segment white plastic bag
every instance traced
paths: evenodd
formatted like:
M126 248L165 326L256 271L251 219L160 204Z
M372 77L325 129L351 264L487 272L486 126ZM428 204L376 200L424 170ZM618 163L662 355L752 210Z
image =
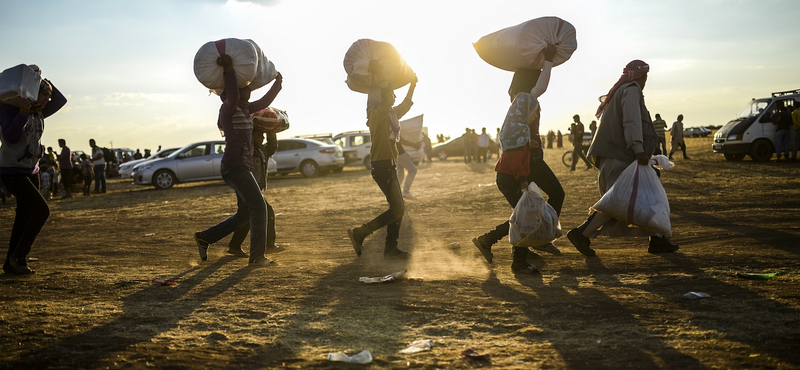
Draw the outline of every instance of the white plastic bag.
M413 81L415 75L412 69L406 62L392 44L368 39L359 39L351 45L345 55L343 63L347 78L346 83L351 90L368 94L370 87L376 87L376 81L368 69L370 61L375 60L380 64L387 80L392 89L400 88Z
M210 90L224 89L223 67L216 63L221 54L217 46L217 42L224 44L224 53L231 56L239 88L248 86L255 78L257 71L259 58L255 45L251 41L232 38L221 40L208 42L201 47L196 54L194 60L194 72L197 80Z
M405 120L399 122L401 128L400 132L400 136L402 140L409 142L422 144L423 138L422 134L423 120L423 114L415 117ZM407 154L416 162L421 162L424 157L424 144L417 147L403 144L403 147Z
M668 237L671 236L670 209L665 191L662 184L655 171L648 165L639 165L638 162L632 162L620 175L614 184L592 208L597 211L604 213L619 220Z
M41 81L41 77L35 71L25 64L19 64L19 65L9 68L0 73L0 103L10 104L18 107L22 99L37 100Z
M557 214L553 208L546 202L540 190L536 184L531 182L526 190L523 190L523 195L518 202L509 220L509 240L512 245L520 247L529 247L540 246L551 242L563 235L558 218Z
M568 60L577 48L576 32L574 27L569 23L557 17L540 17L515 26L506 28L484 36L472 45L483 60L496 67L504 70L515 71L521 68L542 69L544 62L544 56L542 52L548 44L556 45L557 51L553 61L555 66L559 65Z

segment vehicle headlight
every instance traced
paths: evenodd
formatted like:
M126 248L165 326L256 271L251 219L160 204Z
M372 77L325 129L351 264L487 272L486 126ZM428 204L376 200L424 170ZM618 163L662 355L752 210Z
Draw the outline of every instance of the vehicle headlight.
M133 169L138 172L139 171L150 169L152 166L151 164L147 164L149 165L138 166Z

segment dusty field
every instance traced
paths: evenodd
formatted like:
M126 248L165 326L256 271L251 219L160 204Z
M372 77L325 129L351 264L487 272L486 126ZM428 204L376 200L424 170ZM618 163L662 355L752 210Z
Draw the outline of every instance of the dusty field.
M228 239L212 246L209 262L200 263L191 234L221 220L235 210L235 196L222 182L185 184L164 192L114 180L108 194L51 202L52 215L30 254L37 274L26 277L0 275L0 368L18 369L183 368L474 368L478 367L568 369L670 368L739 368L792 369L800 366L800 276L797 271L800 229L800 164L729 162L710 152L711 138L687 139L692 161L676 159L677 167L662 176L670 201L675 242L682 246L675 255L646 254L646 239L596 239L597 257L583 257L563 238L556 243L565 255L530 259L544 271L540 276L514 276L510 271L510 250L505 242L495 248L495 263L487 266L470 241L510 215L511 210L495 187L492 164L467 165L457 159L422 166L412 190L420 199L408 202L400 244L414 253L409 263L385 262L381 254L384 231L367 238L364 255L357 259L344 232L385 210L385 201L367 171L354 168L319 179L303 179L294 176L271 178L268 198L278 213L278 242L289 243L289 251L275 256L276 267L251 270L244 260L222 256ZM559 162L563 149L545 153L568 193L561 220L565 231L577 225L597 198L595 171L570 171ZM368 348L375 358L370 366L326 362L327 352L354 352ZM359 283L358 277L382 275L406 269L410 278L392 284L370 285ZM0 243L4 254L13 215L13 205L0 206ZM416 339L433 339L433 350L407 356L397 352ZM774 279L761 281L738 278L736 272L784 272ZM492 355L489 360L476 361L460 356L466 348ZM709 292L711 299L682 300L680 295L692 291ZM177 287L159 287L149 282L156 278L179 281Z

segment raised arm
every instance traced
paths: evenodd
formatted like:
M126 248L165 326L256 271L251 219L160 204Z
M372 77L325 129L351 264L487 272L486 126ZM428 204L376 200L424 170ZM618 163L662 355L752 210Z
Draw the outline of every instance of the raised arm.
M256 101L249 103L249 112L256 112L269 106L270 106L282 88L282 75L278 73L271 88L263 97Z
M534 98L537 98L546 92L549 83L551 72L553 65L553 59L555 55L556 51L556 47L553 45L548 45L544 50L545 60L543 68L535 86L532 89L530 93Z

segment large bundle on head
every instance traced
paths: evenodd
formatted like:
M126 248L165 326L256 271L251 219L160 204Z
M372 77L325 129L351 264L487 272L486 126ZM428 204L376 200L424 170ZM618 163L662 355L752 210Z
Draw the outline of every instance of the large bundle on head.
M194 59L194 71L198 81L211 90L220 93L224 88L223 67L216 63L221 54L227 54L231 56L239 88L250 86L254 90L264 86L273 80L277 74L275 67L266 57L263 52L254 41L229 38L221 40L208 42L199 49Z
M19 65L9 68L0 73L0 103L3 103L18 106L23 99L37 100L41 81L40 75L27 65L23 64Z
M557 17L541 17L494 32L479 39L473 46L481 58L488 63L503 70L514 71L522 68L533 69L542 69L544 62L543 50L549 44L556 45L557 51L553 62L556 67L569 59L577 47L576 32L574 27L569 23Z
M276 108L268 107L251 114L251 118L254 126L254 130L265 132L278 133L284 131L289 128L289 123L288 114L284 111Z
M360 39L353 43L346 53L343 63L347 76L346 83L351 90L363 93L368 93L371 87L378 87L376 78L369 70L370 61L377 61L380 65L386 79L392 89L396 89L404 86L414 80L414 72L391 43L365 39Z

